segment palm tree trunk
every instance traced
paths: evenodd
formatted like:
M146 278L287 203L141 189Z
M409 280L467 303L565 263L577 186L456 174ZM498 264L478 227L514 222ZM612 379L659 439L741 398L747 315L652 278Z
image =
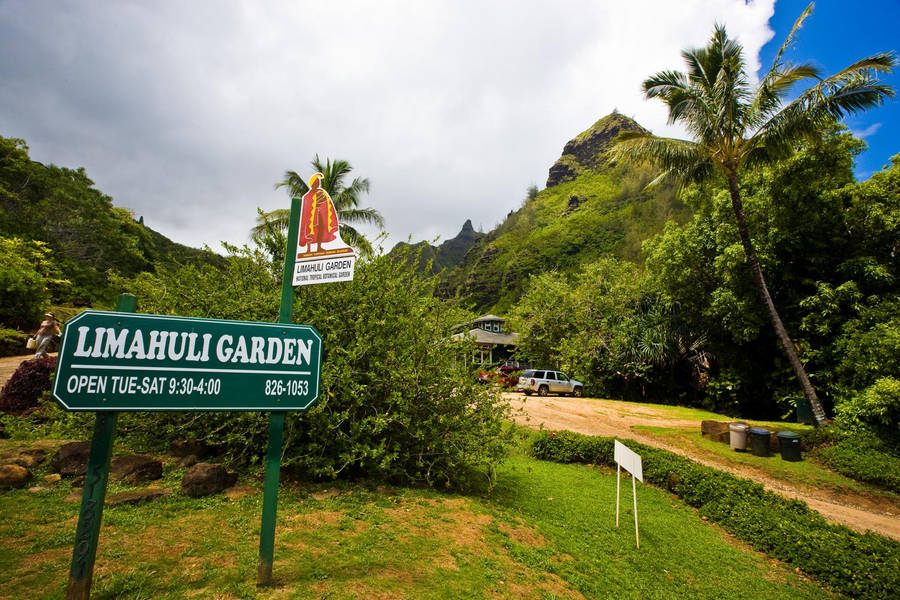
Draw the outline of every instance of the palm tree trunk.
M826 425L826 418L824 410L811 383L794 345L786 330L774 305L762 272L747 228L736 175L732 173L727 176L732 205L737 221L740 236L752 277L757 287L759 295L773 326L805 395L810 404L813 413L816 427Z

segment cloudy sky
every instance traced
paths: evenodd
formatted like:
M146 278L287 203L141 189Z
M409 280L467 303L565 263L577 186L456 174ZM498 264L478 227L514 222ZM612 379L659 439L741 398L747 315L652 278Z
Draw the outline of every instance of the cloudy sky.
M372 192L362 202L383 212L390 237L388 242L453 237L466 219L488 231L519 205L529 184L545 185L547 172L567 141L615 108L659 134L679 134L666 126L663 105L641 99L640 81L660 69L681 68L680 49L705 44L715 21L727 24L728 32L742 41L753 70L782 36L806 3L768 0L590 1L337 1L86 1L0 0L0 136L25 138L35 161L85 168L97 187L168 237L191 246L245 243L258 207L268 210L289 205L285 191L272 189L287 168L309 175L313 155L344 158L372 182ZM895 124L884 114L849 124L871 142L895 144L870 159L876 170L900 149ZM822 4L802 32L829 45L836 20L862 20L859 10L845 15ZM860 35L832 71L865 54L894 49ZM896 0L874 3L896 8Z

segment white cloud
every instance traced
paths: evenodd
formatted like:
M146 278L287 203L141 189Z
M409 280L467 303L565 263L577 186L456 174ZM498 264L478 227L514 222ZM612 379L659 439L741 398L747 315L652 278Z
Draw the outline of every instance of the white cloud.
M615 108L658 133L666 133L664 106L641 99L640 81L662 68L682 68L680 50L706 43L714 22L724 23L743 43L753 69L760 47L773 35L767 24L773 12L773 0L746 3L742 0L514 2L275 2L39 3L11 0L0 5L0 85L8 92L0 108L0 135L27 138L35 160L85 168L100 188L168 236L191 245L243 242L259 206L267 210L287 205L283 191L272 190L286 168L306 172L312 155L346 158L373 183L373 193L363 201L383 212L393 241L453 236L467 217L489 229L520 203L528 184L542 184L566 141Z

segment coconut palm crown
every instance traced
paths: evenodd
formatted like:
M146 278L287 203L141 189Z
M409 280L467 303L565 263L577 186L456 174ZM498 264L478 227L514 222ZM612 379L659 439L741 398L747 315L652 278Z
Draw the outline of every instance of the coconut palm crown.
M688 71L661 71L643 82L645 98L658 98L668 106L670 124L680 123L690 133L691 140L658 137L646 132L631 131L620 134L613 152L617 160L651 162L662 169L661 175L651 184L667 180L682 184L725 177L746 259L761 300L813 411L817 426L826 423L825 414L803 365L772 301L747 228L740 193L740 176L744 169L777 161L790 155L801 142L818 139L827 123L881 104L894 96L894 89L878 80L878 74L890 72L896 63L893 53L881 53L857 61L831 76L823 77L812 64L794 64L784 60L784 54L813 8L811 3L799 17L776 55L772 66L755 87L751 85L746 69L742 45L728 36L723 26L716 25L711 39L705 47L681 52ZM789 102L787 97L801 83L812 83Z
M370 181L366 178L357 177L347 184L352 165L346 160L326 158L324 163L317 154L311 163L314 172L322 173L323 177L320 185L330 196L338 215L340 236L347 243L357 249L364 255L370 255L373 251L371 244L353 225L375 225L381 228L385 227L383 217L376 209L369 207L359 208L360 195L370 190ZM273 228L282 231L287 231L290 217L290 208L258 213L256 226L251 230L251 236L255 238L264 235ZM275 185L276 189L285 187L291 197L302 197L309 189L308 183L303 176L292 170L287 170L283 180Z

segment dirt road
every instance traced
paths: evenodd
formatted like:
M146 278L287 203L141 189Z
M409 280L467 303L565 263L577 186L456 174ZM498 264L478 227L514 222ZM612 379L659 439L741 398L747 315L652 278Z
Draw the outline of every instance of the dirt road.
M33 358L32 354L22 356L4 357L0 358L0 390L4 386L6 382L12 375L18 367L21 362Z
M772 477L759 469L727 462L716 455L701 450L695 446L688 449L668 443L665 439L649 435L633 428L638 425L699 430L699 423L695 420L671 418L667 410L614 401L580 398L546 397L526 397L520 394L504 394L516 413L515 419L519 424L534 428L566 430L589 435L610 436L631 439L650 446L663 448L690 458L703 464L760 482L768 489L790 498L802 500L828 520L861 531L868 530L900 540L900 504L880 496L871 496L845 489L833 490L814 486L794 484Z

